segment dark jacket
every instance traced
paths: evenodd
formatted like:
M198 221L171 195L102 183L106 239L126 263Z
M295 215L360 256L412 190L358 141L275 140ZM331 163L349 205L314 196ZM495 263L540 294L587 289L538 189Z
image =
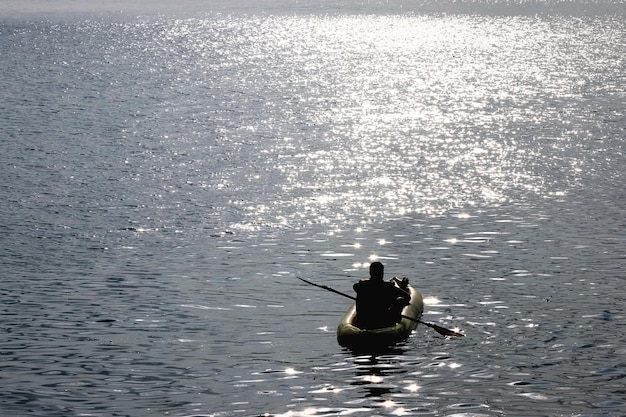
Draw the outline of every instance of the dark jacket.
M369 280L362 280L352 286L357 294L356 309L357 307L357 327L368 329L372 329L392 326L400 321L402 308L410 303L410 295L405 291L396 286L392 282Z

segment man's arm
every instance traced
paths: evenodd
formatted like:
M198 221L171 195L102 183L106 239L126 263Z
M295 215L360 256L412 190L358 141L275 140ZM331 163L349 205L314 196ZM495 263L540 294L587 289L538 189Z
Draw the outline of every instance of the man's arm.
M396 287L396 291L398 302L403 301L404 305L408 305L410 302L411 297L409 293L406 291L400 288Z

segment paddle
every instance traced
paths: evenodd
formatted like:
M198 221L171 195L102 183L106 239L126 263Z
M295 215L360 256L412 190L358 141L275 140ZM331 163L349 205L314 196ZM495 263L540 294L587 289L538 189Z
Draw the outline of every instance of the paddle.
M401 314L401 317L420 323L435 330L440 334L444 336L464 337L464 335L458 332L444 328L440 326L430 323L424 322L418 319L408 316ZM356 301L356 297L346 294L324 285L317 284L300 277L296 277L304 282L309 284L343 296L351 299Z

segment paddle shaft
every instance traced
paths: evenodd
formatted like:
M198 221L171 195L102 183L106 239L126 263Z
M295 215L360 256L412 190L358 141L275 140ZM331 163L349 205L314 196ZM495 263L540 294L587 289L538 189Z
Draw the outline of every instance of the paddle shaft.
M428 323L412 317L401 314L401 317L414 321L427 326L433 329L439 333L445 336L450 336L463 337L464 335L460 333L450 330L434 324ZM309 284L343 296L356 301L356 297L349 295L324 285L317 284L300 277L296 277L304 282Z
M327 286L316 284L310 281L304 279L300 277L297 277L301 280L307 283L312 285L338 294L356 301L356 297L352 296L336 290ZM412 317L401 314L401 317L424 324L423 322L418 319L412 318Z

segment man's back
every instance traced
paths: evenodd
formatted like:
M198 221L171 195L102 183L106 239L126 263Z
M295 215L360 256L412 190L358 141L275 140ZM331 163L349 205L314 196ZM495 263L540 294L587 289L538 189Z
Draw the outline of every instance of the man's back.
M357 326L363 328L370 329L386 327L392 326L400 320L399 313L402 307L409 302L410 296L391 282L369 280L360 281L354 285L354 289L357 293Z

